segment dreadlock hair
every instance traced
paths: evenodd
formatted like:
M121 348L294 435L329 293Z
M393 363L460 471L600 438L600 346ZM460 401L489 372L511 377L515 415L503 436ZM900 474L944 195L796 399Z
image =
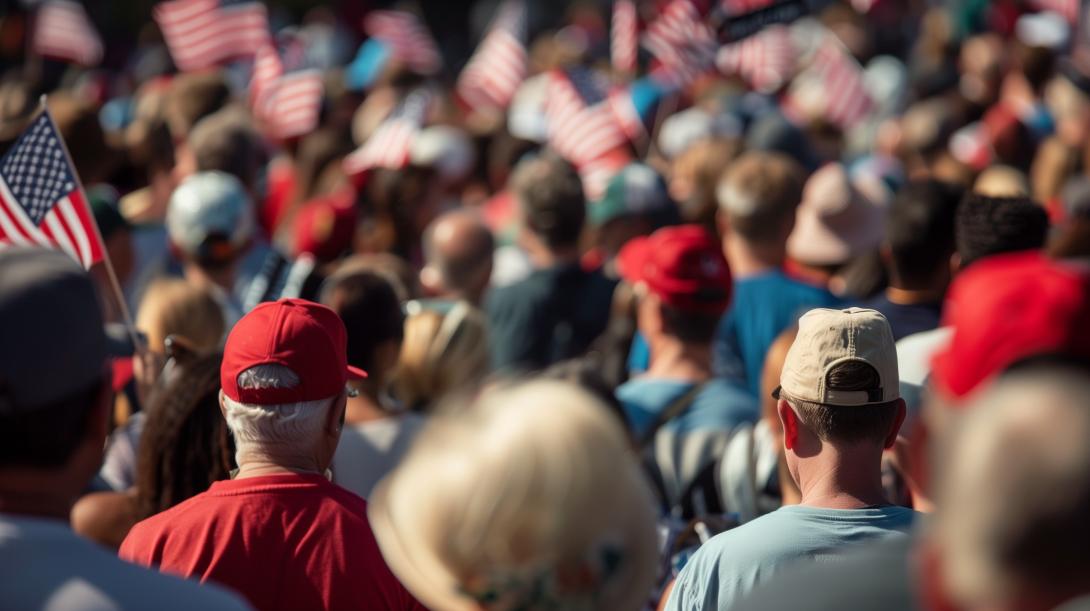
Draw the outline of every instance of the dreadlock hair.
M146 424L141 439L137 463L137 509L139 520L154 515L206 490L215 481L228 479L234 466L234 445L219 407L218 392L220 385L219 373L222 353L200 357L186 364L148 407Z
M1029 198L1021 197L990 197L970 192L961 202L957 209L956 226L956 247L964 267L986 256L1011 252L1041 249L1045 244L1049 227L1048 217L1044 209Z

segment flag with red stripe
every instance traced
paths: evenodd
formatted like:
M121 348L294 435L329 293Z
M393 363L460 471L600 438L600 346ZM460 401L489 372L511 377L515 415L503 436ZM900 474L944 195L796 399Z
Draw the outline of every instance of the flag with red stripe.
M857 61L832 33L826 33L813 58L811 68L817 71L825 96L824 116L827 121L844 129L850 128L868 116L874 110L875 104L864 84L862 68Z
M637 70L638 48L638 19L637 10L634 0L614 0L610 33L610 55L613 68L618 72L625 74L632 74Z
M201 70L234 59L253 57L270 36L266 9L264 3L254 0L168 0L157 5L152 13L163 35L175 64L182 71Z
M432 98L431 92L424 90L417 90L412 93L382 122L362 145L346 157L343 163L343 168L346 173L352 175L376 168L400 169L407 165L409 158L409 150L413 140L424 124Z
M769 27L754 36L720 47L717 58L717 64L721 72L728 75L739 75L754 90L764 93L771 93L776 91L790 79L795 69L797 52L789 30L786 26L778 25Z
M420 74L429 75L436 73L442 68L442 59L435 41L425 25L413 13L391 10L377 10L369 13L364 20L364 29L369 36L379 40L388 46L393 57L404 64L409 69Z
M473 109L505 110L527 74L526 23L526 8L524 0L511 0L502 6L488 32L460 75L457 84L457 91L462 100Z
M651 73L659 82L675 87L684 87L705 73L714 64L718 43L710 27L704 22L702 13L693 0L672 0L647 28L641 43L660 63Z
M259 49L256 55L250 88L252 107L255 115L271 128L274 135L280 138L289 138L314 131L318 124L323 94L323 82L320 70L308 66L305 56L305 50L301 41L295 39L287 41L282 51L270 40Z
M71 165L60 134L48 112L44 111L28 126L8 152L0 160L0 245L37 245L64 251L87 269L104 258L104 250L99 233L79 185L75 168Z
M38 8L32 39L33 51L42 56L77 63L84 66L96 66L103 58L103 43L100 35L82 5L70 0L47 0Z
M548 140L550 146L567 160L576 165L592 160L613 149L626 143L627 139L624 131L617 121L607 97L606 85L595 72L581 68L568 70L556 70L550 74L544 111L546 116Z

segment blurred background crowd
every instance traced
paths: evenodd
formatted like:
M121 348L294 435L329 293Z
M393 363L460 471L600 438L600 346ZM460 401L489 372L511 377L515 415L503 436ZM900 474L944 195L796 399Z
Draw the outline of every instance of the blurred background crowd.
M393 572L423 604L439 609L572 609L885 608L1048 609L1090 592L1090 458L1087 454L1090 319L1090 15L1072 0L525 0L420 0L414 3L211 0L22 0L6 2L0 17L0 153L12 145L45 102L71 154L110 263L91 266L108 339L111 421L102 465L71 511L71 526L81 536L117 550L136 524L231 478L243 454L220 395L224 342L236 324L263 303L299 298L330 307L344 323L348 364L369 374L351 385L328 477L372 504L372 525ZM865 404L904 402L877 425L785 415L796 350L833 354L798 322L809 309L855 307L877 311L888 325L895 381L875 361L881 387L820 385L831 406L842 393L877 391ZM760 517L815 503L814 459L797 428L870 465L881 491L857 511L905 509L877 530L836 534L834 547L793 552L817 559L865 538L897 541L792 572L785 559L743 560L738 548L776 546L785 535L745 528ZM458 582L463 598L428 591L444 578ZM419 554L449 573L431 577ZM708 546L718 533L748 533ZM5 354L21 349L2 337Z

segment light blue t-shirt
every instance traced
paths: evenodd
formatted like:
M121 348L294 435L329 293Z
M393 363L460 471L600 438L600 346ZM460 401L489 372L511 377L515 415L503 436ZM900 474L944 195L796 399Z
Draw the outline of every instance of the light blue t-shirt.
M896 506L846 510L828 509L795 505L783 507L744 525L717 535L700 548L678 576L666 607L667 611L726 611L756 587L791 565L806 561L835 562L847 547L870 540L892 537L906 536L917 515L913 510Z

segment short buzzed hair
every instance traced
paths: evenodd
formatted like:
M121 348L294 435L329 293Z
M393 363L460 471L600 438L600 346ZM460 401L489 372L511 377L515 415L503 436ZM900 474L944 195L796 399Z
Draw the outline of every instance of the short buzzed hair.
M573 166L554 154L545 153L518 163L511 180L512 189L519 204L526 228L541 238L548 248L554 249L577 245L580 238L586 216L586 202L581 181Z
M796 399L780 391L780 396L793 407L802 423L822 441L836 443L854 443L860 441L882 442L889 434L897 416L899 400L864 406L851 406L829 405ZM826 387L833 390L848 391L872 390L881 388L881 379L876 369L868 363L857 361L846 361L833 366L828 372L825 382Z
M1031 199L1024 197L992 197L971 193L966 195L958 207L956 222L956 245L963 267L985 257L1004 253L1042 249L1047 239L1049 223L1045 210Z
M749 152L740 156L728 169L720 180L716 193L719 208L726 216L733 231L750 241L763 242L777 237L785 223L793 219L802 197L805 170L790 158L779 153Z
M252 187L257 177L258 167L264 156L259 137L243 109L235 107L229 107L218 111L200 120L193 128L188 137L189 144L195 158L198 171L221 171L233 175L248 188Z
M1090 556L1085 552L1090 546L1090 426L1090 379L1084 366L1078 368L1039 363L1005 375L973 404L951 437L941 440L943 467L936 472L939 481L934 539L940 550L950 597L964 606L981 608L1003 602L1014 603L1027 594L1047 598L1056 605L1064 598L1090 593Z

